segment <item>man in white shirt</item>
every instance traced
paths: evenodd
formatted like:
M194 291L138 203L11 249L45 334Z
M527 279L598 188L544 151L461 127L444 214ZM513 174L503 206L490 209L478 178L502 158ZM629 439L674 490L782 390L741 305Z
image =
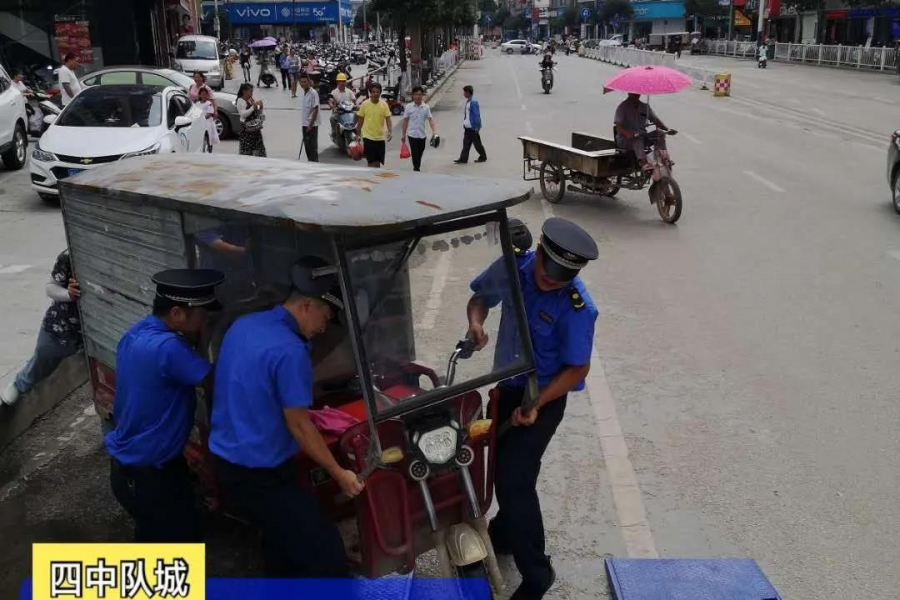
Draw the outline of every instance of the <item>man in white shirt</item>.
M303 147L305 147L307 158L309 162L318 162L318 135L320 99L317 91L312 88L308 74L302 72L299 77L299 83L303 91L301 116L303 125Z
M433 138L432 144L436 147L439 141L436 130L436 125L430 107L423 102L424 92L422 86L415 86L412 90L413 102L406 105L403 116L403 132L402 141L406 142L408 137L414 171L420 171L422 156L425 150L426 142L426 120L431 127Z
M59 69L58 73L61 90L61 102L64 107L70 103L75 96L81 91L81 87L77 77L74 71L78 66L78 61L77 56L73 53L67 53L64 58L64 65Z
M27 86L24 82L24 77L23 72L19 71L14 74L12 82L14 87L20 91L24 96L28 97L34 94L32 92Z

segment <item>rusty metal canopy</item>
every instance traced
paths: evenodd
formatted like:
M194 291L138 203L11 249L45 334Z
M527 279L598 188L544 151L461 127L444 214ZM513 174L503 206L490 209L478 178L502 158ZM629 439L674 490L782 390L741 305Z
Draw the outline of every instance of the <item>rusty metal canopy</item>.
M127 202L144 203L212 214L235 211L281 222L289 221L299 229L315 229L336 233L380 233L401 230L512 206L526 200L532 192L531 186L516 181L422 173L401 173L395 171L232 155L186 154L165 154L128 159L100 166L59 182L64 201L68 190L97 192Z

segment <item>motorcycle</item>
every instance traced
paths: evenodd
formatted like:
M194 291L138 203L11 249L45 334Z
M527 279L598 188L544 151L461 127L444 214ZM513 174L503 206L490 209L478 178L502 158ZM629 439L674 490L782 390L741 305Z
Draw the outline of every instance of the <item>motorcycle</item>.
M331 141L343 153L348 153L350 146L356 139L356 128L358 119L355 106L352 102L346 101L337 105L334 110L330 120L331 128Z
M545 94L549 94L553 86L554 81L553 72L553 66L546 66L542 63L540 64L541 76L541 81L543 90ZM554 66L557 63L553 63Z
M271 71L270 64L270 58L268 55L264 55L259 59L260 69L258 80L268 88L277 84L277 80L275 76Z
M767 68L767 50L765 46L760 46L758 53L758 65L757 63L758 68Z

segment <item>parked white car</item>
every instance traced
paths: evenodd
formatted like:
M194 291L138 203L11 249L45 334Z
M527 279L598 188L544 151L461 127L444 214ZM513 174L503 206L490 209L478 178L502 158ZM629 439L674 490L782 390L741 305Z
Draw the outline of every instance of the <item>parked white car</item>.
M598 46L622 46L623 44L624 34L616 34L607 39L602 39L598 44Z
M27 156L27 145L28 141L26 103L24 96L15 88L9 75L0 65L0 157L6 169L15 170L21 169L25 164Z
M211 150L204 113L181 88L137 85L104 85L84 89L54 120L35 146L30 163L32 187L44 200L54 200L58 195L57 183L62 179L102 164L139 156L173 152L202 152Z
M523 49L529 46L529 41L522 39L517 39L513 40L510 40L501 44L500 47L501 51L509 54L516 53L521 53Z

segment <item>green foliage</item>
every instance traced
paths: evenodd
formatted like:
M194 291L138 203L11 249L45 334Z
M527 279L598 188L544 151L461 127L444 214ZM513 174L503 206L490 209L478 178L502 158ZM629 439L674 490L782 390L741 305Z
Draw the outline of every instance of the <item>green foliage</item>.
M389 14L393 18L403 22L418 20L426 27L434 27L443 26L462 27L474 25L476 18L474 8L471 2L462 2L458 0L372 0L370 4L371 10Z
M633 15L634 11L629 0L608 0L602 4L598 13L598 18L601 23L611 23L617 14L622 21L630 19Z

